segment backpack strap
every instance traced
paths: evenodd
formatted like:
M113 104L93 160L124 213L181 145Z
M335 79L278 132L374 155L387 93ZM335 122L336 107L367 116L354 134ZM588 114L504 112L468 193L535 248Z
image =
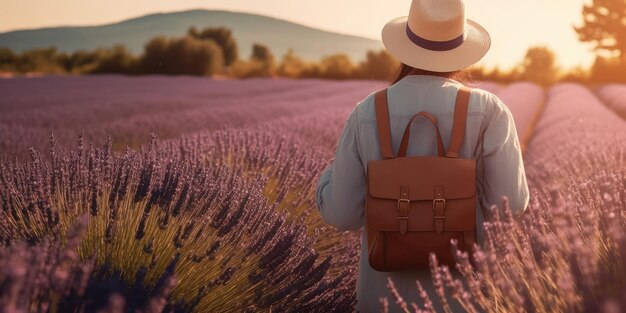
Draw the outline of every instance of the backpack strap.
M443 142L439 131L437 125L437 119L426 111L422 111L415 114L409 121L406 127L402 138L401 143L397 157L406 157L407 147L408 149L408 143L410 136L410 131L412 122L418 117L421 116L426 117L434 126L436 135L437 147L437 155L440 157L444 157L445 154Z
M389 116L388 108L387 93L387 87L375 93L375 106L377 126L379 145L381 153L383 159L389 159L394 157L392 149L391 136Z
M458 158L460 149L464 138L466 125L466 120L471 92L471 88L462 85L457 94L454 113L453 124L451 139L447 152L446 157L451 158Z

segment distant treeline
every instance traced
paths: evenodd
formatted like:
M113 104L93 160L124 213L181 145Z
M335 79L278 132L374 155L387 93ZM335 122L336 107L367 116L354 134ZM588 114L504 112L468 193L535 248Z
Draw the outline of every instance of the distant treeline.
M112 48L101 48L91 51L78 51L71 53L59 52L55 47L34 49L19 53L0 47L0 72L19 73L66 73L73 74L118 73L133 75L152 74L213 76L229 78L270 77L344 79L367 79L390 80L397 70L399 62L385 50L367 52L363 61L355 63L345 54L327 55L317 62L306 61L290 50L278 60L267 46L254 42L251 55L246 59L240 58L237 43L230 29L222 27L199 29L191 27L184 36L171 38L160 36L152 39L144 45L144 52L138 56L132 54L123 45L117 45ZM606 59L598 56L592 67L588 70L580 68L565 71L556 67L554 53L544 46L530 47L523 60L515 67L505 70L497 68L490 70L475 66L467 69L472 78L478 80L487 80L506 83L523 79L535 82L545 86L561 81L571 81L585 83L626 82L626 62L620 62L618 58Z
M387 79L392 68L397 67L397 62L388 54L382 51L378 52L369 51L365 61L356 64L345 54L328 55L318 62L304 61L291 50L279 62L267 46L254 42L251 56L247 59L240 58L236 41L229 29L221 27L204 29L200 31L192 26L184 36L172 38L157 36L145 44L143 53L137 57L120 44L110 49L102 48L91 51L78 51L71 53L58 52L54 47L29 50L18 54L8 49L0 47L0 72L23 73L31 72L84 74L103 73L119 73L135 75L148 74L158 74L212 76L240 78L277 76L295 78L366 79Z

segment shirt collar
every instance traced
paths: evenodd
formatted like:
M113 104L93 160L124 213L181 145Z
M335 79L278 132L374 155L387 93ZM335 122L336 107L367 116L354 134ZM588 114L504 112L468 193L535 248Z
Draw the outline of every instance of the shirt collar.
M437 81L435 80L453 82L453 83L462 84L458 81L453 79L435 75L419 74L410 74L401 79L400 81Z

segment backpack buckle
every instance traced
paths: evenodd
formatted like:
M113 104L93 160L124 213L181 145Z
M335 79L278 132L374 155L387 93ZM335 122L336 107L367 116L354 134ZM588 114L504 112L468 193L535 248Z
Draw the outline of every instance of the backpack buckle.
M407 207L410 207L410 200L408 199L398 199L398 208L400 208L401 203L407 203Z
M438 234L442 234L444 229L445 211L445 199L441 198L437 198L433 199L433 214L435 230ZM437 205L440 204L442 205Z
M438 218L443 219L446 217L442 214L444 214L445 204L445 199L441 198L435 198L437 199L433 199L433 204L434 218L436 219ZM440 211L436 204L438 203L436 202L441 202L442 204ZM442 215L437 215L437 213L441 214Z
M408 199L398 199L398 219L408 219L408 214L410 210L410 200Z
M400 196L397 203L397 207L399 212L399 217L408 217L408 214L410 210L410 202L408 194L409 190L408 186L402 186L400 189Z
M397 219L398 221L398 229L401 234L405 234L408 229L408 223L410 207L410 201L408 198L408 188L404 186L400 193L402 198L398 199L397 205L398 213Z

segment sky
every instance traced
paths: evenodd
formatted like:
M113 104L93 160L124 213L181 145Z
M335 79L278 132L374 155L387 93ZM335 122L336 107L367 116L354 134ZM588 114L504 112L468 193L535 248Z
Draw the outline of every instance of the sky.
M407 15L411 0L317 0L313 1L293 0L216 0L208 1L184 0L0 0L0 32L21 29L27 29L56 26L100 25L148 14L202 8L245 12L266 15L329 31L360 36L380 40L380 32L386 22L396 17ZM515 65L522 60L528 47L543 45L555 52L558 65L565 70L576 66L589 67L594 59L591 45L579 43L572 25L580 25L582 6L592 0L466 0L466 17L478 22L490 33L492 41L491 49L479 64L491 68L498 66L505 69Z

